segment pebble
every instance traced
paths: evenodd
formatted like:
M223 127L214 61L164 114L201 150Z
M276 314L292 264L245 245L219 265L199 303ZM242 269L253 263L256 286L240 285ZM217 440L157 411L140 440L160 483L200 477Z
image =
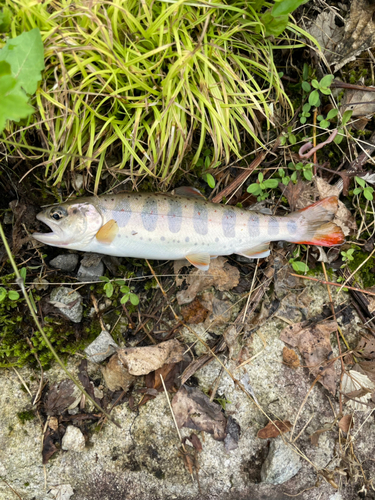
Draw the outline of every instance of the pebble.
M75 323L79 323L82 319L83 313L82 298L80 294L70 288L66 287L58 287L53 290L50 295L50 302L59 310L70 320Z
M103 361L110 356L115 353L118 346L111 336L107 330L103 330L99 335L90 345L86 347L84 351L87 355L89 360L95 363L99 363Z
M272 440L270 446L268 455L262 466L261 473L261 479L263 483L276 485L284 483L293 477L298 473L302 466L300 458L287 444L285 444L281 437Z
M62 439L62 449L68 451L75 451L80 452L84 450L85 446L85 439L81 431L76 427L72 425L68 425L65 433Z
M100 261L97 265L89 267L85 267L85 266L81 264L78 271L77 275L77 279L80 281L84 282L93 281L98 281L100 277L104 275L104 264Z
M71 253L73 254L63 254L59 255L50 261L50 266L56 269L58 269L69 272L74 271L77 265L79 260L79 256L76 254Z

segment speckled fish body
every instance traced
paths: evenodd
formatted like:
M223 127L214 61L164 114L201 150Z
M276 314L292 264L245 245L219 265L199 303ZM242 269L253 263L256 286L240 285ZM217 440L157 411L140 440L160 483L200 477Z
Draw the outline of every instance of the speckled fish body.
M227 255L234 253L251 257L263 257L269 254L268 246L270 241L283 240L293 242L310 242L329 246L343 242L343 235L336 225L329 223L323 239L317 234L317 230L332 219L337 206L337 199L333 197L328 198L303 210L284 217L269 216L231 206L209 203L202 197L191 197L157 194L124 193L120 194L78 199L55 207L51 207L38 214L38 219L49 225L53 232L45 234L33 233L36 239L50 245L109 255L153 259L179 259L186 258L199 268L208 269L210 256Z

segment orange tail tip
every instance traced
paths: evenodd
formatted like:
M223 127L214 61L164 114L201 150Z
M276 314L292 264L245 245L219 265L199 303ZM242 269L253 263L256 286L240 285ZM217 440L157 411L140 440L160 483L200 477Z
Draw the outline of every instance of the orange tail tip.
M338 207L338 200L337 196L330 196L311 205L295 213L290 215L290 217L296 217L303 215L307 223L307 227L300 241L295 241L296 243L309 244L320 246L333 246L343 244L345 241L345 237L340 227L331 222L335 215Z

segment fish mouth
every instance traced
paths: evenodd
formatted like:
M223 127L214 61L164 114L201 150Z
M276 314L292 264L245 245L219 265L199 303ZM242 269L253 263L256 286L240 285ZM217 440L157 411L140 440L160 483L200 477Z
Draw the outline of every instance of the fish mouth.
M38 241L45 244L63 245L68 244L63 241L63 232L59 226L48 219L45 214L42 212L36 215L36 219L40 221L47 226L52 231L47 233L34 232L31 236Z

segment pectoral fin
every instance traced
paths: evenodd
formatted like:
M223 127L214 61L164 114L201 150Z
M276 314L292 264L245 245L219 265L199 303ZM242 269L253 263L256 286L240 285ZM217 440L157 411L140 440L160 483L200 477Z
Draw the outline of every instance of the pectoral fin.
M195 254L190 254L184 257L190 262L190 263L196 267L201 270L206 271L209 269L210 259L210 255L207 253L199 253Z
M102 226L100 230L96 233L96 238L100 243L107 244L111 244L116 236L119 230L117 222L113 219L112 219Z
M268 257L270 255L270 251L269 246L270 242L267 242L243 251L236 254L241 255L250 258L255 258L255 259Z

